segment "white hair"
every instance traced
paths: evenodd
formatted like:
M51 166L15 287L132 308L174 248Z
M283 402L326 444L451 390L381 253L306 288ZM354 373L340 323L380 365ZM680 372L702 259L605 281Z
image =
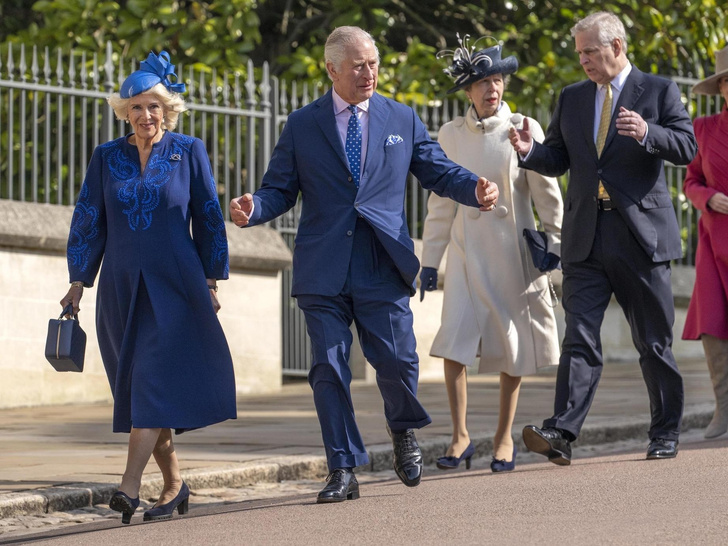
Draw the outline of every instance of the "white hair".
M340 70L346 56L346 47L351 45L356 44L362 40L369 40L375 49L378 63L380 59L379 52L374 39L369 33L358 27L352 26L343 26L335 29L331 32L326 41L324 51L325 63L332 63L336 70Z
M164 112L164 119L161 126L166 130L174 130L177 124L179 116L181 113L187 110L184 99L181 94L169 91L162 83L159 83L139 95L145 94L152 95L158 98L162 104ZM122 98L117 92L107 98L107 101L114 111L117 119L128 121L128 107L130 98Z
M571 29L571 36L575 37L577 33L591 31L596 29L598 32L598 38L601 44L608 45L612 43L614 39L619 39L623 49L626 53L627 45L627 35L622 21L615 15L609 12L601 11L592 14L578 21Z

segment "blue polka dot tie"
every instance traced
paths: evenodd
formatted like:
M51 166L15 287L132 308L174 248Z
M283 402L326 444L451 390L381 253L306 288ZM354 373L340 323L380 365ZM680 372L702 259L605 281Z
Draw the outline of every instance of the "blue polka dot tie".
M352 174L355 187L358 188L360 180L361 160L362 136L362 127L357 115L357 107L354 105L349 105L347 108L351 113L348 124L346 138L345 149L347 157Z

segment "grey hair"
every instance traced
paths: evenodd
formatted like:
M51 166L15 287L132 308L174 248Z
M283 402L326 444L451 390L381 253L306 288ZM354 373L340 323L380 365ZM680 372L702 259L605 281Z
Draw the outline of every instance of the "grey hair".
M173 130L176 128L179 116L183 112L187 110L184 98L178 93L170 92L161 82L141 94L153 95L159 99L163 106L164 112L164 119L161 126L166 130ZM128 106L131 98L121 98L119 93L115 93L107 98L107 101L114 111L118 120L128 120Z
M627 35L622 21L615 15L609 12L601 11L592 14L578 21L571 29L571 36L574 37L578 33L598 29L598 37L601 44L606 45L611 44L614 39L619 39L623 49L626 53L627 45Z
M324 51L325 63L332 63L335 69L339 70L345 59L346 54L345 50L347 46L355 44L364 39L369 40L375 49L378 63L380 59L379 52L374 39L371 34L356 26L343 26L335 29L331 32L326 41Z

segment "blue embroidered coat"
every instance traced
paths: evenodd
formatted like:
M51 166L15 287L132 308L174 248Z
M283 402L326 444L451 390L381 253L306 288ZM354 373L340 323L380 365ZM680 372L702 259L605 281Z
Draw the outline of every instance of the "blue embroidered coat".
M207 153L201 140L167 131L152 151L142 174L137 148L125 136L95 148L73 216L67 250L70 279L92 286L101 265L98 286L96 322L100 351L114 398L113 431L129 432L132 428L173 428L180 432L236 417L235 384L231 355L222 329L212 307L206 278L224 279L228 278L228 253L225 226Z

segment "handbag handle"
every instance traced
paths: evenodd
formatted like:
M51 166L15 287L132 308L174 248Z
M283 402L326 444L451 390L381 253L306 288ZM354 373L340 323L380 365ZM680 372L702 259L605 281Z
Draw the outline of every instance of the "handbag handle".
M74 320L76 320L80 325L80 321L77 314L73 314L73 304L69 304L65 307L64 307L59 317L59 320L62 320L64 316L68 314L69 315L69 319Z

